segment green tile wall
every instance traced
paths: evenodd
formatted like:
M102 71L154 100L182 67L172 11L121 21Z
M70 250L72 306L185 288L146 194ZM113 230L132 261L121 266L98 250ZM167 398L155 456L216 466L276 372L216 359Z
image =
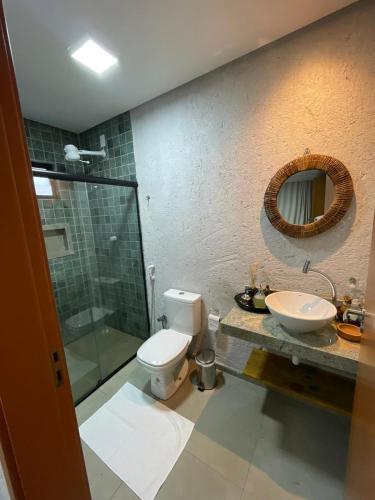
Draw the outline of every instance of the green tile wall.
M78 146L79 140L78 134L37 122L32 120L24 119L25 129L30 157L32 160L54 164L55 170L63 172L67 171L73 173L83 172L83 168L80 163L74 162L65 162L63 149L65 144L74 144Z
M100 291L104 306L117 311L116 322L119 329L133 333L142 338L148 338L147 310L143 276L142 255L140 241L140 229L137 218L135 191L130 188L103 186L96 188L92 186L87 190L91 209L99 276L120 279L114 284L100 284ZM128 112L115 117L80 134L80 144L82 148L93 150L100 148L99 138L102 133L106 136L108 156L104 159L98 158L85 170L92 175L131 180L136 180L136 172L130 116ZM117 237L116 241L109 241L112 236Z
M82 183L70 183L58 181L57 186L59 197L55 199L38 199L38 203L42 225L61 223L69 224L71 232L74 254L49 260L49 265L57 309L60 320L63 339L66 344L73 339L65 323L69 317L93 305L94 295L92 288L93 277L97 276L97 265L95 257L95 246L88 195L86 185ZM68 163L64 162L63 146L69 143L78 144L79 139L76 134L25 119L25 127L30 158L35 161L52 163L57 171L78 172L82 167L74 162Z
M106 321L109 325L142 338L148 338L147 308L144 288L140 234L137 217L135 192L132 188L78 183L60 183L60 198L56 200L38 200L39 207L43 224L63 222L71 226L74 249L73 255L50 260L49 262L57 306L66 343L70 338L70 333L64 326L66 319L77 312L92 306L102 306L115 312ZM31 160L52 162L56 170L122 179L135 180L136 176L131 126L129 113L124 113L78 135L29 120L24 121ZM74 162L65 162L63 148L65 144L76 144L82 148L95 150L100 148L99 137L102 133L106 135L108 156L104 159L92 157L92 163L88 166ZM110 241L114 235L117 241Z
M93 159L92 165L86 167L86 171L94 175L101 175L112 178L132 180L136 180L136 170L133 145L133 140L130 117L130 113L126 112L115 117L84 132L79 135L81 148L93 150L100 149L99 138L102 133L106 136L107 146L107 157L104 159L101 158Z

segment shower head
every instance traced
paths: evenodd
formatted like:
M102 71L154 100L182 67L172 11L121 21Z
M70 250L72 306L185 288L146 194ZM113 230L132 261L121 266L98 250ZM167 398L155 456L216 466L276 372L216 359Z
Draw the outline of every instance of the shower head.
M69 144L64 146L65 157L66 161L80 161L84 163L91 163L88 161L81 160L81 155L92 156L98 156L104 158L106 157L106 153L105 149L106 143L104 135L100 135L100 145L102 149L98 151L80 150L75 145Z
M65 159L68 161L79 161L80 159L80 155L79 151L77 147L71 144L69 144L64 147L65 157Z

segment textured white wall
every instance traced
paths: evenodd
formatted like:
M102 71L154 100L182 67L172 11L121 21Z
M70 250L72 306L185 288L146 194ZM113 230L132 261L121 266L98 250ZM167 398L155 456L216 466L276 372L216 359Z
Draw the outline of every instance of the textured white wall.
M131 112L140 198L146 264L153 263L158 267L155 291L157 313L163 311L162 292L171 286L202 293L206 311L217 307L223 316L233 305L233 296L248 283L248 266L253 261L260 262L270 276L270 285L276 288L328 293L327 286L321 279L300 274L303 261L307 258L333 278L341 295L348 289L348 278L354 275L365 288L374 204L375 116L375 3L362 1L336 14L145 104ZM314 153L328 154L340 159L352 174L356 196L347 215L334 229L310 239L298 240L283 236L270 225L263 208L263 195L271 176L284 164L303 153L307 147ZM249 352L248 346L222 336L217 347L222 363L240 370Z

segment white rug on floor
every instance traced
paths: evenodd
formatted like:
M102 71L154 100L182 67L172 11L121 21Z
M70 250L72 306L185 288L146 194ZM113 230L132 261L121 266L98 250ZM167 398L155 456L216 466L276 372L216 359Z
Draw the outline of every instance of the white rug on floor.
M150 397L129 383L126 383L118 392L84 423L79 427L81 437L86 443L113 472L121 478L142 500L149 500L154 499L158 491L166 479L183 450L189 438L194 427L194 423Z

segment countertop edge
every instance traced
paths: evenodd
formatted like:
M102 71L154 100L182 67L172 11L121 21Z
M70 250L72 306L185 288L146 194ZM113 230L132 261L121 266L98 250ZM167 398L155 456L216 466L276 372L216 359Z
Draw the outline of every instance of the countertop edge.
M340 353L327 351L318 347L312 347L308 345L294 344L293 342L275 337L270 333L267 335L258 331L252 331L248 326L244 328L231 322L231 315L238 313L242 314L247 312L234 306L222 320L220 323L220 330L223 334L253 343L287 355L295 355L301 358L302 362L311 362L320 366L335 369L353 375L357 374L358 360L345 356L340 355ZM249 319L252 319L250 314Z

